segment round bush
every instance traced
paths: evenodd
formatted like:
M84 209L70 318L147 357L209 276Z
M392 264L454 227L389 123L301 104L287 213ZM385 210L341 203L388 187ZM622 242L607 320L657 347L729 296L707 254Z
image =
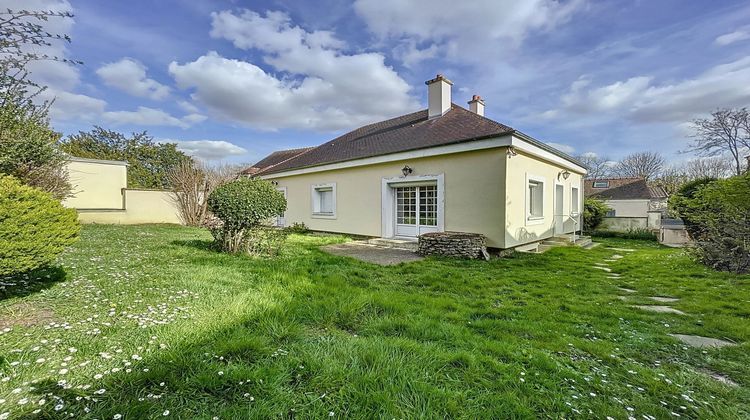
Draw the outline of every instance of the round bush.
M14 178L7 176L0 176L0 276L7 276L35 269L52 263L63 250L77 240L80 229L75 210L65 208L49 194L22 184Z
M278 191L270 182L256 178L242 178L222 185L211 193L208 199L208 205L211 212L223 222L223 229L240 230L257 226L271 218L281 214L286 210L286 200L282 192Z
M583 230L586 232L590 232L596 229L602 222L606 214L609 210L609 208L603 201L596 198L586 198L584 202L583 223Z

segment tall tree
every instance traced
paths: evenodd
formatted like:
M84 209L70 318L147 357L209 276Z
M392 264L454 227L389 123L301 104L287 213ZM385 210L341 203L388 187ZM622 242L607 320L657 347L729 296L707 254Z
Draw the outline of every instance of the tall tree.
M96 126L91 132L80 132L65 139L62 145L63 150L73 156L98 159L120 160L129 162L128 179L128 186L132 188L155 188L166 189L171 188L169 177L170 171L184 161L191 159L177 148L175 143L158 143L145 132L133 133L129 138L120 133Z
M611 176L612 172L612 161L607 157L600 157L594 153L586 153L576 156L575 158L586 166L588 170L586 177L588 179L599 179Z
M711 118L697 119L693 121L693 128L694 132L692 136L693 142L689 145L688 152L693 152L700 156L716 156L722 154L729 154L733 160L733 173L737 175L741 174L743 170L744 155L750 152L750 112L745 108L737 109L718 109L711 114Z
M654 152L637 152L629 155L619 161L615 169L617 175L624 177L637 177L649 180L655 178L662 170L665 164L665 160L661 154Z

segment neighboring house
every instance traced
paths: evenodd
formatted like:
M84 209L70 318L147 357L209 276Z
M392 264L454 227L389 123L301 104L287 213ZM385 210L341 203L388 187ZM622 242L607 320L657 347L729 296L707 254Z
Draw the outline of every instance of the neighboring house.
M667 195L662 187L650 187L644 178L607 178L605 179L591 179L585 180L584 192L586 197L592 197L602 199L610 208L601 227L606 229L617 230L640 229L658 229L667 206Z
M314 230L388 238L413 239L426 232L453 231L485 234L487 245L494 248L535 247L537 242L555 235L569 234L580 228L583 197L582 181L586 171L583 165L571 157L512 128L484 117L484 102L477 95L469 102L470 110L451 103L451 82L439 75L428 82L428 109L361 127L316 147L274 153L247 170L253 175L272 181L287 197L288 209L278 222L283 225L301 221Z
M80 222L87 223L120 224L155 223L181 223L178 207L171 191L127 188L127 162L69 157L66 167L74 195L62 201L64 206L77 209Z

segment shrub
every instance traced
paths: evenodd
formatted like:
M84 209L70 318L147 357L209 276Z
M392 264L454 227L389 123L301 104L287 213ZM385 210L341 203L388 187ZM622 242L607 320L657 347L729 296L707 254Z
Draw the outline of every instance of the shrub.
M685 184L673 195L669 198L668 205L670 214L676 217L680 217L683 221L686 229L690 237L694 239L700 229L697 224L693 222L687 214L687 209L690 201L695 197L696 193L704 187L717 180L714 178L701 178L689 182Z
M678 201L679 216L690 223L693 237L696 245L692 250L699 261L715 269L737 273L750 273L750 172L746 174L707 183L694 191L690 197L684 196Z
M304 222L295 222L290 226L285 229L290 233L299 234L306 234L310 232L310 229L306 226Z
M266 241L268 234L260 232L269 225L270 220L286 210L286 200L282 192L278 191L270 182L259 179L242 178L222 185L215 189L208 198L208 205L209 209L221 223L215 224L211 230L218 247L227 252L247 252L254 253L258 249L265 249L264 245L256 243Z
M613 238L630 239L650 241L658 241L658 238L654 231L643 228L629 228L626 232L607 230L596 230L591 233L591 236L603 238Z
M0 176L0 276L11 275L35 269L52 263L63 250L77 240L80 229L75 210L65 208L48 193L22 184L17 180L8 176Z
M587 232L595 230L602 222L606 214L610 208L601 200L589 197L585 199L584 203L583 222L583 230Z

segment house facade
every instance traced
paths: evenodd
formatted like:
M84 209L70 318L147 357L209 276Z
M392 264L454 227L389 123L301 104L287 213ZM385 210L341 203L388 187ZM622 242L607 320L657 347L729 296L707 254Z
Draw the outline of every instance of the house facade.
M484 102L476 95L466 109L451 102L451 82L440 75L428 82L428 109L359 128L314 148L277 152L249 168L248 173L271 181L287 196L288 210L277 221L281 225L303 222L313 230L386 238L413 239L427 232L448 231L479 233L487 236L487 246L497 248L512 248L528 246L555 235L569 234L580 229L585 168L571 157L514 129L484 117Z
M612 230L625 231L629 229L660 229L661 221L667 207L667 195L662 187L650 187L644 178L603 178L586 180L584 189L586 197L598 198L604 201L610 208L602 224L603 228Z

